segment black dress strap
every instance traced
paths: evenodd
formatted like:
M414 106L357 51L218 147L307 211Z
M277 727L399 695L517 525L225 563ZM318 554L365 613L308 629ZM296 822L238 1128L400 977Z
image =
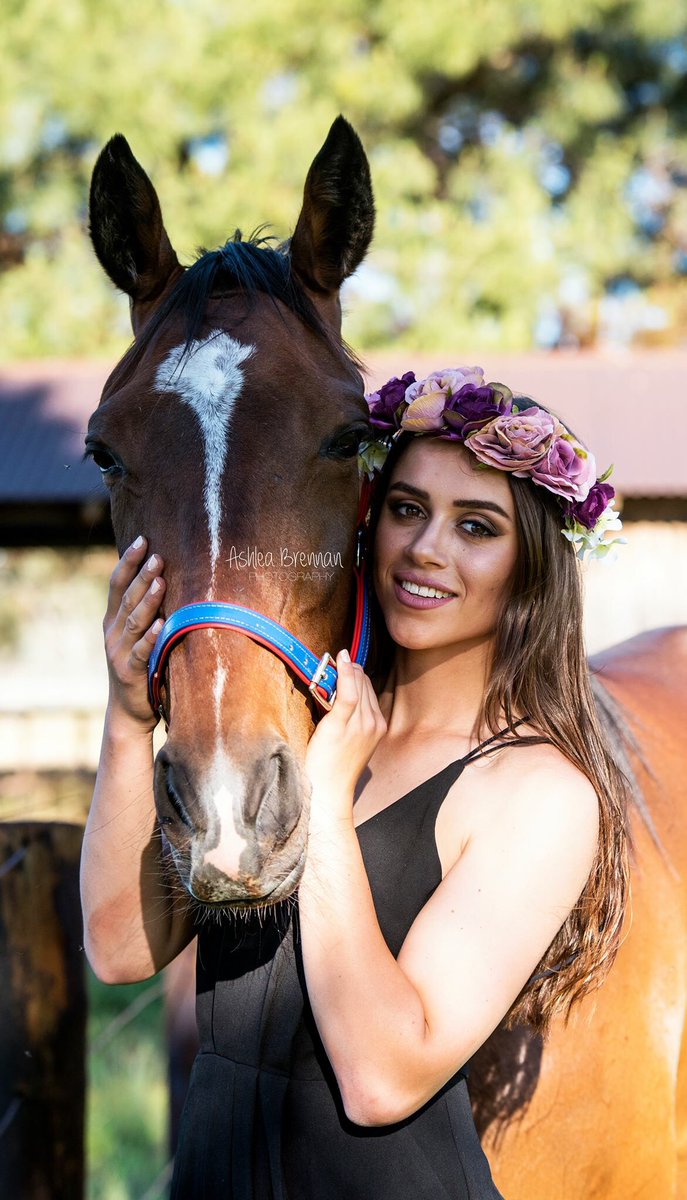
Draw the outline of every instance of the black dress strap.
M543 736L534 736L523 739L514 739L509 742L504 741L507 734L519 726L529 721L530 717L526 716L515 721L512 726L498 732L476 746L458 761L463 766L476 757L493 752L500 749L505 745L526 745L550 743L551 739ZM491 745L497 741L498 745ZM489 750L484 747L491 747Z

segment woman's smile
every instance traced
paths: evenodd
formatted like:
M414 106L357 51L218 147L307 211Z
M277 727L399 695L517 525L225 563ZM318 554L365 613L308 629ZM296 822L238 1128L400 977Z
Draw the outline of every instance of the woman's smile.
M426 580L421 581L409 575L404 575L394 578L396 594L399 602L413 608L428 608L442 606L456 598L456 593L442 588L440 584Z

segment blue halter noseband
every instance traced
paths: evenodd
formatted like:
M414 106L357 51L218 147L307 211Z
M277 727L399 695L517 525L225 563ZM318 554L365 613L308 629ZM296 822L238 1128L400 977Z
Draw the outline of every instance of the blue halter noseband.
M198 629L217 628L241 632L279 656L307 686L316 701L327 711L331 708L335 698L337 674L333 657L327 651L319 658L298 638L276 621L250 608L235 603L219 602L198 602L181 607L168 618L158 636L148 665L148 685L150 702L153 710L162 714L161 688L165 667L172 649L188 633ZM356 538L356 556L354 568L356 579L356 614L351 653L351 660L365 666L369 649L371 621L370 617L369 588L364 561L365 519L369 502L369 484L365 479L360 500Z

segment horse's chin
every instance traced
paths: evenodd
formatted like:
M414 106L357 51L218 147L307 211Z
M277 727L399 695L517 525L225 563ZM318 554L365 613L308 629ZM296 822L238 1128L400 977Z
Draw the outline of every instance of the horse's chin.
M273 906L290 897L297 888L305 864L305 845L296 854L295 862L291 854L289 862L284 862L283 856L270 862L258 877L246 876L231 877L210 864L194 865L192 853L180 851L171 846L174 861L181 883L197 905L209 909L253 910Z

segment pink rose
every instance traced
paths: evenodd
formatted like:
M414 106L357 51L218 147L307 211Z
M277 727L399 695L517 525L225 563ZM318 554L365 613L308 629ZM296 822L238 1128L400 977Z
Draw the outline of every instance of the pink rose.
M596 480L596 464L594 456L577 443L568 433L564 435L556 437L545 457L539 461L531 472L532 481L556 494L577 502L585 501Z
M501 470L511 471L518 477L530 476L533 465L544 458L556 438L564 430L559 421L545 410L532 406L522 411L506 413L497 417L479 430L468 435L465 443L480 461Z
M444 423L442 414L447 403L453 395L467 384L472 384L480 388L484 383L484 373L480 367L448 369L435 372L423 379L411 384L407 389L405 397L408 406L401 420L401 427L415 433L435 431L441 429Z

